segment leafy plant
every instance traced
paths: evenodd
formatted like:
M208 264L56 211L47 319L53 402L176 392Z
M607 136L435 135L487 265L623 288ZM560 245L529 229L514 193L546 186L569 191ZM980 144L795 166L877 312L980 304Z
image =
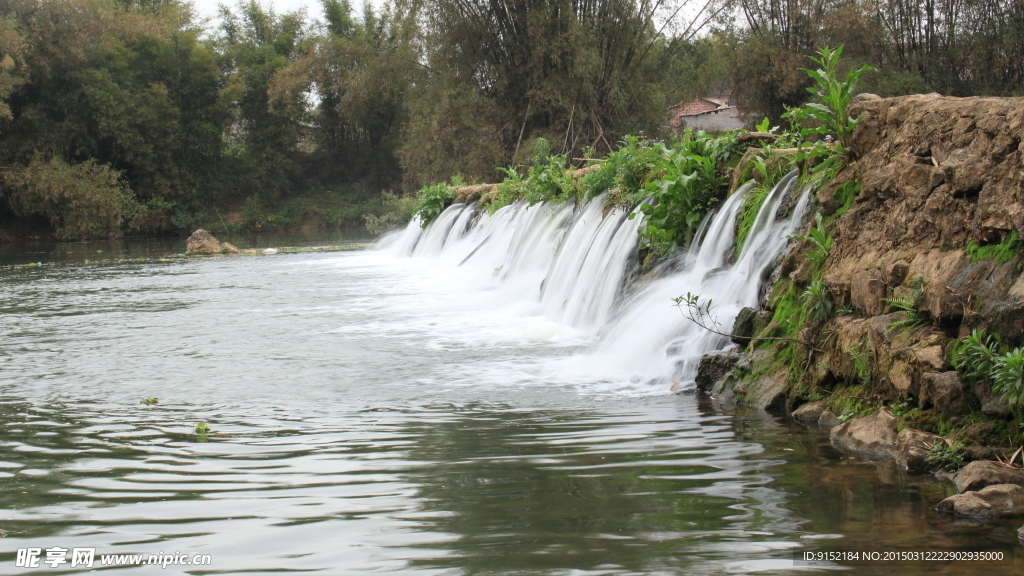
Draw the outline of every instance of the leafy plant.
M204 436L210 433L211 431L210 427L204 422L198 422L195 428L195 432L197 435Z
M820 271L830 251L833 241L832 234L826 230L821 214L818 212L815 216L815 225L811 227L807 236L799 235L794 235L791 237L802 239L811 243L815 248L805 256L813 262L816 271Z
M140 403L144 405L150 406L155 405L158 403L158 399L154 397L150 397L152 398L144 398Z
M808 317L811 321L818 322L825 321L833 316L834 309L834 305L831 298L831 294L824 282L820 281L813 281L803 293Z
M963 467L964 463L963 443L958 443L948 444L944 441L939 441L931 448L926 458L926 462L933 465L938 469L942 469L951 472L956 471Z
M521 197L526 184L519 172L520 165L515 167L498 168L498 170L504 172L506 175L502 183L498 185L494 198L487 206L488 213L492 214L499 209L512 203L517 199Z
M660 152L654 148L654 143L642 139L636 136L627 136L616 150L609 153L606 161L601 164L598 170L585 176L581 183L587 200L604 193L608 193L607 203L631 207L644 198L636 198L650 180L655 169L662 159Z
M957 370L963 378L976 381L980 381L990 378L999 356L1002 345L1000 337L996 334L989 334L983 330L974 330L969 336L955 345L951 357L951 363Z
M809 57L820 67L815 70L803 69L815 82L815 86L806 89L822 101L808 103L801 107L791 109L786 115L791 118L814 121L818 125L800 130L804 136L834 134L837 141L837 150L840 154L849 148L850 138L859 120L849 117L846 112L849 103L853 96L857 82L862 73L873 69L866 65L847 73L845 79L840 79L837 71L838 63L842 53L843 44L834 49L824 47L818 51L819 58Z
M727 177L718 170L719 162L726 160L732 152L735 142L732 137L711 138L702 132L689 133L671 148L659 143L653 147L661 156L661 160L654 168L654 173L659 174L659 178L648 183L644 188L644 192L653 198L654 202L644 202L639 206L645 220L638 230L647 245L657 254L666 254L678 245L688 246L700 221L713 204L724 195Z
M421 226L426 228L428 224L442 212L446 209L446 208L456 196L456 191L444 183L431 186L425 187L418 192L418 203L415 209L415 214L419 217Z
M535 164L530 167L522 192L522 197L532 205L542 201L563 202L575 196L579 190L571 175L566 172L567 156L549 156L535 157Z
M991 371L992 379L992 392L1004 395L1010 408L1015 414L1024 415L1024 348L1019 347L995 358Z

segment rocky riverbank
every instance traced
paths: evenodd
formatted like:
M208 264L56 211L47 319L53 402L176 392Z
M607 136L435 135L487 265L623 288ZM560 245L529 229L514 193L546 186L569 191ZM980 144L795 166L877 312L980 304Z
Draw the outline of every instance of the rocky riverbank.
M696 380L697 388L722 404L793 410L794 418L830 429L832 442L877 457L894 459L909 472L956 471L958 494L937 504L938 511L978 518L1024 514L1024 457L1016 449L1024 444L1020 409L1013 394L994 391L992 379L955 353L972 334L1001 340L990 348L990 356L1024 346L1024 255L1019 238L1024 228L1024 98L955 98L921 95L885 99L862 94L850 104L850 116L862 118L851 141L851 159L835 178L816 193L823 222L818 226L832 238L827 257L818 268L807 255L817 248L809 238L796 239L774 273L760 310L745 309L734 322L736 349L703 357ZM817 297L818 315L807 314L810 297Z

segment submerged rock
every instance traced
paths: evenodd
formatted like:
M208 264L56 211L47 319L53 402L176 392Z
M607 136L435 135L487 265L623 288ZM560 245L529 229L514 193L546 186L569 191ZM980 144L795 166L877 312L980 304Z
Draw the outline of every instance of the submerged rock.
M832 428L837 426L841 424L841 422L836 414L835 414L829 410L824 410L821 414L818 420L818 423L820 426Z
M936 507L936 511L951 513L958 516L978 518L991 518L1024 515L1024 487L1014 484L998 484L988 486L978 491L973 491L955 495L941 501Z
M940 436L910 428L905 428L897 434L895 458L898 465L903 469L908 471L925 472L934 466L926 460L933 446L946 441Z
M197 254L217 254L221 253L221 243L208 232L202 229L198 229L186 240L186 255Z
M976 491L990 485L1007 484L1013 484L1024 487L1024 470L1011 468L987 461L976 461L968 464L957 473L955 480L959 494L971 491Z
M829 437L832 442L842 444L854 450L877 456L884 456L893 455L897 436L895 429L897 419L887 408L883 407L870 416L848 421L832 429Z
M818 422L822 414L827 411L826 408L826 400L820 400L818 401L806 403L793 412L792 415L797 420L812 422Z

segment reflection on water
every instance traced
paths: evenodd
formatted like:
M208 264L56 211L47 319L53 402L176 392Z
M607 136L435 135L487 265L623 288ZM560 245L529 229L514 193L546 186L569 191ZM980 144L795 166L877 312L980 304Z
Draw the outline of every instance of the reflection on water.
M720 413L691 396L622 395L565 375L564 381L519 368L539 359L569 357L586 344L550 331L546 322L510 312L498 323L494 303L468 297L423 269L403 273L375 254L363 253L6 270L0 278L0 430L0 573L12 573L17 547L96 547L98 553L211 553L214 566L191 573L310 571L326 573L491 574L707 574L792 572L793 547L908 545L927 548L1012 546L1021 561L1012 521L973 526L938 515L931 508L953 488L928 477L902 477L889 463L861 462L830 447L825 436L758 412ZM900 574L971 573L930 567L898 569ZM891 567L858 567L852 574L890 574ZM214 433L200 438L193 432L196 422L208 422ZM991 574L1014 574L1014 567L985 568ZM153 408L138 403L147 396L161 399ZM121 573L152 573L153 567L136 567Z
M951 488L925 478L901 478L889 464L856 462L829 446L826 438L758 414L717 415L686 397L631 400L626 406L591 405L583 409L529 409L482 403L407 406L400 409L302 406L286 410L259 404L242 408L155 407L6 401L0 407L4 427L4 549L0 562L11 567L16 547L96 547L100 553L155 553L161 550L213 554L215 571L307 570L346 572L513 574L579 572L601 574L714 574L790 568L791 548L825 543L840 546L913 545L931 547L1011 545L1012 526L1005 522L967 530L930 510ZM215 433L204 442L189 430L196 419L210 422ZM857 573L882 574L892 570L859 568ZM925 569L902 569L901 574L925 574ZM1015 573L1008 566L989 573Z
M29 264L30 263L59 264L108 262L138 259L150 259L184 254L186 237L124 238L75 242L60 242L42 239L26 239L15 242L0 242L0 266ZM337 230L310 230L299 233L217 234L217 238L223 242L230 242L240 249L288 246L314 246L348 242L369 242L373 239L366 230L361 228Z

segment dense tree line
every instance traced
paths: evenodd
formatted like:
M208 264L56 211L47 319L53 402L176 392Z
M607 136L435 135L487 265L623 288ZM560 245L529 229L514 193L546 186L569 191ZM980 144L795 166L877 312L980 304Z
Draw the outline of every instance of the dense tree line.
M317 22L301 12L280 14L252 0L225 8L213 24L202 22L184 0L0 0L0 229L17 223L27 230L50 230L62 237L100 236L128 231L163 232L206 225L274 226L313 218L318 224L342 224L377 208L381 190L410 191L457 174L469 182L498 180L496 167L527 163L534 142L544 137L554 153L576 157L610 152L627 133L665 136L668 107L714 89L731 88L745 112L776 117L807 99L806 57L822 46L844 44L849 65L871 64L877 71L863 76L862 87L886 95L926 91L955 95L1015 95L1024 89L1024 0L390 0L379 10L354 10L347 0L323 0L324 19Z

